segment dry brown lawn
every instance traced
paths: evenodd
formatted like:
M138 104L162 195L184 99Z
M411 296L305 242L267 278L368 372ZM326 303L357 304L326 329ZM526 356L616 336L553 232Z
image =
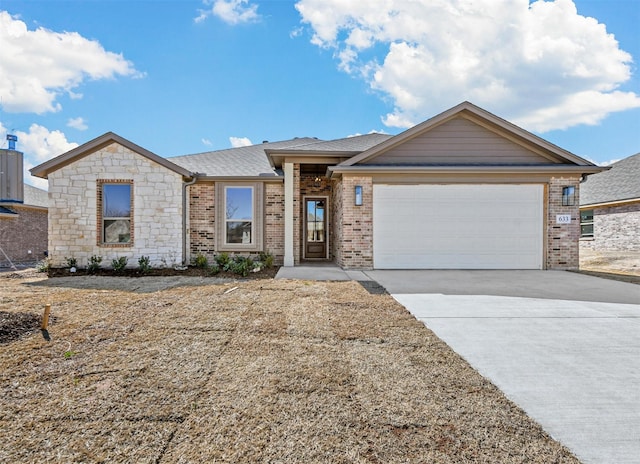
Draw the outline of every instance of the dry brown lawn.
M356 282L321 282L265 280L213 284L207 279L78 277L74 278L0 278L0 312L41 314L45 303L52 304L51 341L46 342L38 329L0 343L0 462L15 463L127 462L144 463L434 463L461 462L512 463L576 463L576 458L558 443L388 295L371 295Z

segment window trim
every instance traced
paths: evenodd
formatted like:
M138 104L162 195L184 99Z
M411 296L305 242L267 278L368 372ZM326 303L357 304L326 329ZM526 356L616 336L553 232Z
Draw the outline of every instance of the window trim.
M96 224L97 234L96 238L98 246L108 248L130 248L134 246L134 183L132 179L98 179L96 195L97 203L97 220ZM119 243L105 242L104 225L104 221L111 218L105 218L103 214L103 189L105 185L121 185L127 183L130 187L130 205L129 226L130 238L129 242Z
M595 234L594 225L594 209L585 209L580 211L580 239L593 239ZM583 226L587 226L589 225L591 226L592 232L588 234L583 233ZM582 216L591 211L590 219L584 220Z
M254 252L263 251L264 236L263 238L264 208L263 203L264 199L263 186L263 182L216 182L215 195L216 247L218 251L245 252ZM227 226L228 220L226 217L226 196L227 188L252 188L252 243L248 244L236 243L226 243Z

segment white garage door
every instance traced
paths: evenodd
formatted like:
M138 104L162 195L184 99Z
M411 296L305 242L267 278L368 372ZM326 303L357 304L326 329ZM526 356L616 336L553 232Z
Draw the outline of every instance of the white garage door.
M380 269L542 269L543 247L543 185L486 185L374 185L373 232L374 267Z

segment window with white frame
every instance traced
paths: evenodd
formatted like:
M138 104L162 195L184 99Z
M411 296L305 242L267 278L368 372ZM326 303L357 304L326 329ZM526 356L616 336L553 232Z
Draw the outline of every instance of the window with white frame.
M591 208L591 210L584 210L580 211L580 234L581 238L594 238L594 212Z

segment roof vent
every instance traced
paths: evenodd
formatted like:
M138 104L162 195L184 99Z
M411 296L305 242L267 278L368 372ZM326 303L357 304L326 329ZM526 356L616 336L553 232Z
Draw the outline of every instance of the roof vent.
M270 142L267 140L263 140L262 143L265 144Z
M17 136L11 134L7 134L6 137L6 138L8 142L8 149L11 150L16 150L16 143L18 139Z

